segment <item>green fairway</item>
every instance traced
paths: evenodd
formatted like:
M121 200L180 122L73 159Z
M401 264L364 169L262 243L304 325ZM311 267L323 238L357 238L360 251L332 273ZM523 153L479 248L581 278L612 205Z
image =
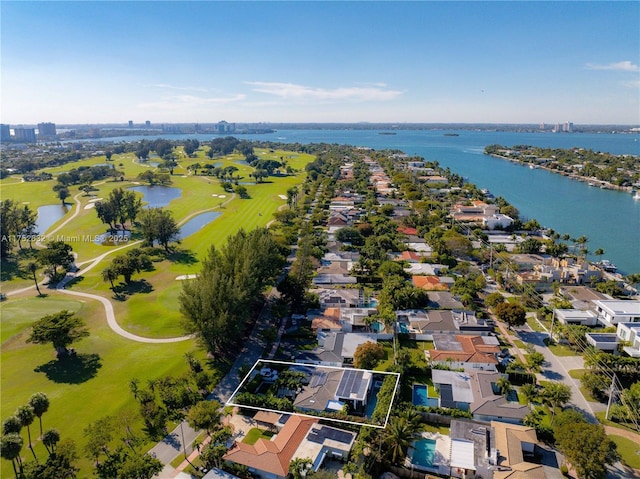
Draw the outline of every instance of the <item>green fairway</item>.
M58 428L62 438L72 438L77 444L81 460L79 477L90 477L92 466L82 451L85 441L83 431L87 424L107 415L120 415L127 411L138 412L138 406L129 391L128 382L136 377L143 386L150 378L187 373L186 352L194 352L202 361L206 352L197 350L194 340L168 344L150 344L134 342L115 334L107 325L104 308L98 301L65 295L42 287L45 297L37 298L35 289L13 296L2 302L1 357L2 420L10 415L35 392L42 391L49 397L52 406L43 417L44 428ZM292 175L268 177L264 183L255 184L249 176L253 168L237 162L243 158L236 154L212 160L204 156L204 150L198 150L196 158L182 158L172 177L172 186L181 189L181 196L167 205L179 225L201 212L218 211L221 215L177 245L176 252L165 259L160 254L154 263L154 270L134 274L131 285L116 284L122 292L117 299L100 275L115 256L126 251L94 243L89 238L107 231L90 205L117 187L128 188L138 183L137 174L154 167L139 163L132 153L113 155L113 163L124 173L125 181L94 182L97 189L92 196L79 195L80 207L76 206L72 198L80 193L78 185L70 186L72 209L49 232L55 231L51 239L68 240L82 269L88 267L92 259L111 252L66 289L98 295L111 300L118 323L126 330L138 335L154 338L184 336L178 299L183 287L177 276L198 273L203 259L212 245L222 246L228 236L243 228L248 231L273 221L273 213L285 205L287 189L302 183L305 179L304 166L315 158L310 155L255 149L260 158L287 158L288 165L301 172ZM71 362L57 361L52 345L26 344L32 323L43 316L64 309L72 310L87 323L91 335L73 345L79 355ZM99 156L45 170L54 174L54 181L24 183L10 177L0 181L3 197L30 204L31 209L60 202L52 190L57 174L79 167L107 163L105 157ZM195 162L236 167L251 198L243 199L224 191L216 177L188 175L187 166ZM34 259L35 251L16 252L11 262L3 262L2 291L6 293L33 285L33 279L24 272L26 264ZM12 477L11 462L2 461L1 477ZM40 460L46 456L45 448L39 442L34 446ZM37 420L31 428L32 438L38 437ZM25 446L21 456L30 461L30 451ZM70 217L70 222L61 227L57 227ZM142 421L138 420L138 431L142 430ZM134 230L134 241L140 235ZM41 280L41 268L36 275Z

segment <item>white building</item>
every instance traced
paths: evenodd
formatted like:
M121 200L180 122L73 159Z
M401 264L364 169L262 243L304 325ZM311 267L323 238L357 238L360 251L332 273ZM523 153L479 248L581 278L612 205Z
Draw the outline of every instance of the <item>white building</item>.
M595 300L593 302L596 307L596 311L598 315L598 320L606 327L612 326L622 322L633 323L640 323L640 301L618 300Z
M561 323L567 325L575 325L594 326L598 324L598 315L594 312L590 310L568 309L554 309L555 319Z
M618 323L618 326L616 334L619 339L630 344L629 346L624 346L623 351L632 357L640 358L640 324L636 323Z

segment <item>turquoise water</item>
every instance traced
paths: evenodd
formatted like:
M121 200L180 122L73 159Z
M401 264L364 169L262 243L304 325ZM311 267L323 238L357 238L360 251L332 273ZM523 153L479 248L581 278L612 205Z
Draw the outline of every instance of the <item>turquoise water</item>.
M433 463L435 456L436 444L436 440L432 439L422 439L415 441L411 462L413 465L426 467L430 468L433 467Z
M640 155L640 134L572 133L531 133L465 130L398 130L395 135L379 135L377 130L328 130L282 130L268 134L239 135L240 138L289 143L336 143L371 147L377 149L399 149L410 155L419 155L428 160L437 161L481 188L487 188L496 196L503 196L519 210L522 217L536 219L543 225L575 238L585 235L589 240L587 247L591 252L602 247L605 251L603 258L609 259L624 273L640 272L640 201L634 201L631 194L590 187L586 184L540 169L531 169L506 161L483 155L484 147L490 144L516 145L521 144L557 148L581 147L616 154ZM202 141L210 141L214 134L198 135L165 135L169 139L197 138ZM135 137L118 137L109 141L136 141ZM459 136L444 136L444 132L457 132ZM150 140L154 137L140 137Z
M428 391L427 386L420 384L413 384L413 404L416 405L428 406Z

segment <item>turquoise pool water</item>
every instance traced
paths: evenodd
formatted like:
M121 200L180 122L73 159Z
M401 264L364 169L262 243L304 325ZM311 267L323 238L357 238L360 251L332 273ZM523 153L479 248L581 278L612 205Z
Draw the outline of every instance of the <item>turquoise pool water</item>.
M414 466L421 466L431 468L433 467L433 461L435 457L436 444L436 440L432 439L420 439L415 442L411 462Z
M413 404L416 405L428 406L428 393L427 386L420 384L413 384Z

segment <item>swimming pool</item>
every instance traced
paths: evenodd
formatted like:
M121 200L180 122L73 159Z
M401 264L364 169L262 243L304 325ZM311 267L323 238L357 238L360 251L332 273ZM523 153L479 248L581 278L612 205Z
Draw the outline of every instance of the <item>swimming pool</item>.
M428 386L421 384L413 384L412 400L413 404L418 406L437 407L438 405L438 398L429 398L428 393Z
M435 457L436 445L436 439L420 439L414 442L414 447L411 459L411 463L416 466L420 466L428 468L433 468L433 462Z

